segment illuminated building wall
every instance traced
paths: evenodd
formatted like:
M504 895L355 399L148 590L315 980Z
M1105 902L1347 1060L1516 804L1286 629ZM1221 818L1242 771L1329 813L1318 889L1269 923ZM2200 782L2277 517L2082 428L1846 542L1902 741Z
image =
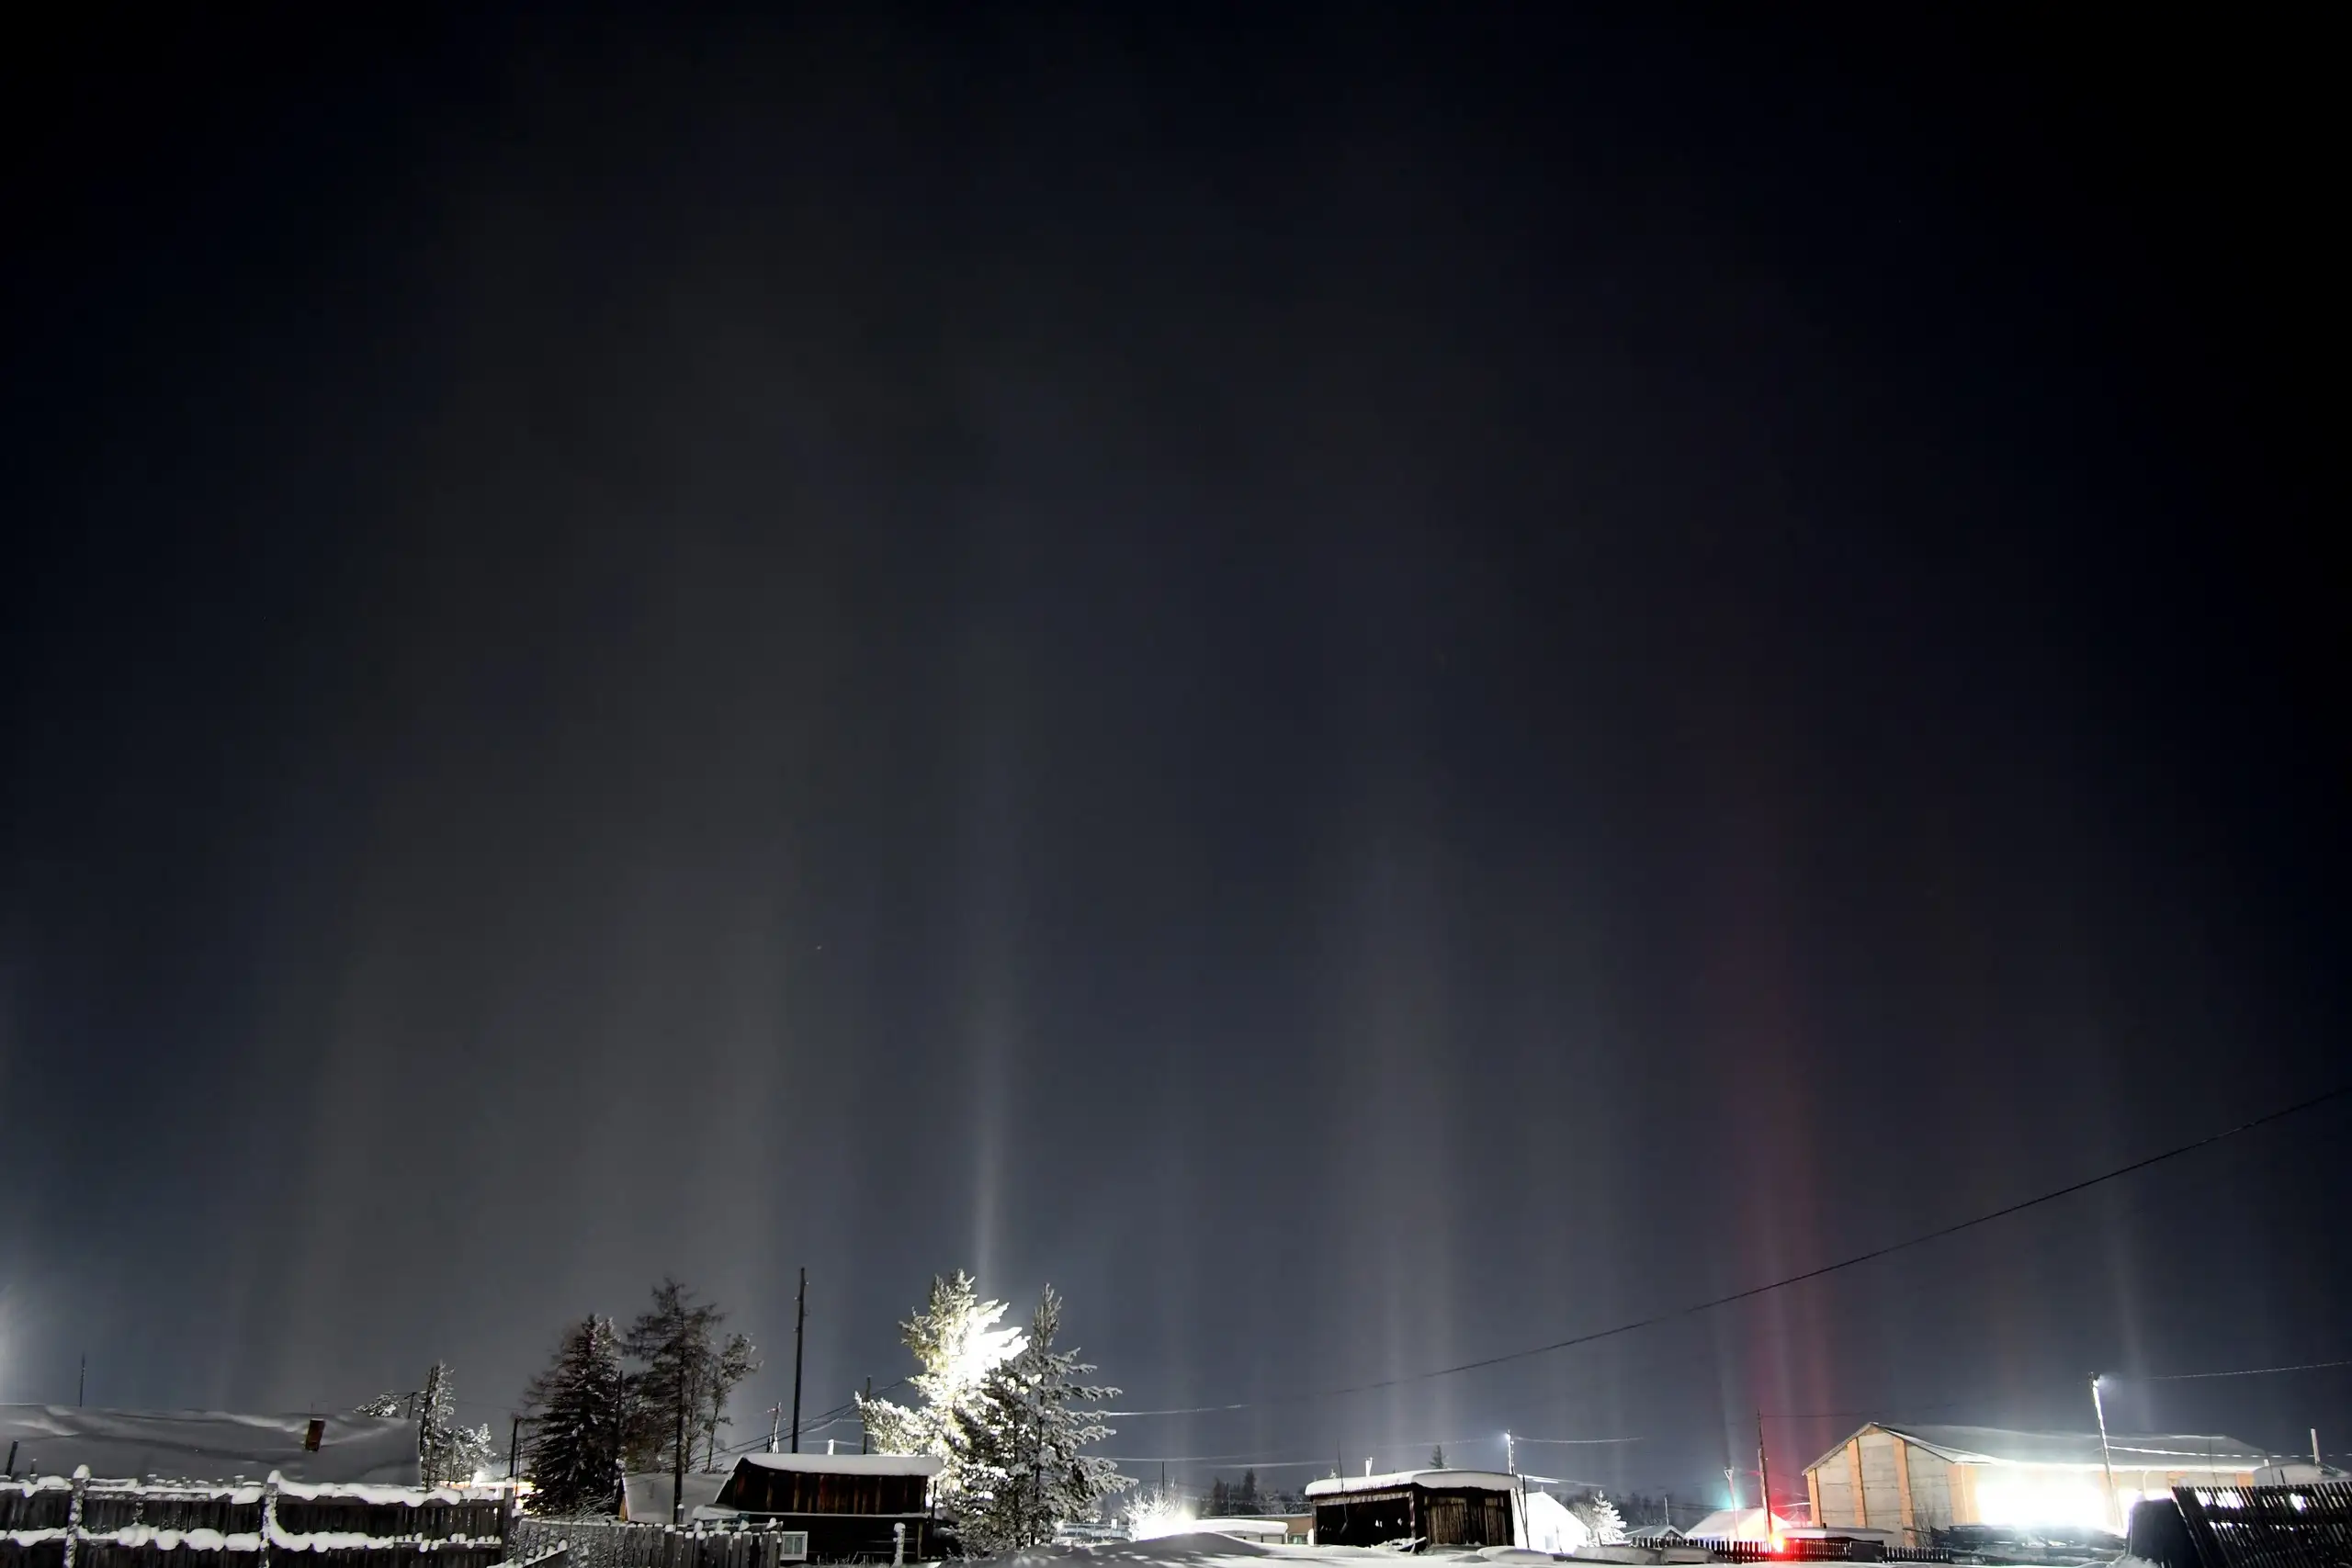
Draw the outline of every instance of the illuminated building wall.
M2179 1484L2250 1484L2263 1455L2235 1439L2199 1437L2119 1438L2110 1441L2114 1498L2110 1505L2108 1472L2096 1434L2010 1432L1975 1427L1894 1428L1872 1423L1816 1460L1804 1472L1814 1517L1821 1527L1886 1530L1904 1544L1925 1544L1935 1530L1957 1525L2120 1529L2133 1502Z

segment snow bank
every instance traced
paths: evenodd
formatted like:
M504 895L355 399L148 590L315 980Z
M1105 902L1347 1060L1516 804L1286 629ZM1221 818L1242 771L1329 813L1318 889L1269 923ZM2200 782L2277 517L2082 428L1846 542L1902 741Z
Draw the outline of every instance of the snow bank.
M1762 1508L1723 1509L1710 1514L1685 1530L1686 1537L1690 1540L1763 1540L1767 1535L1766 1517ZM1770 1519L1770 1533L1785 1535L1793 1529L1801 1528L1799 1524L1775 1513Z
M1137 1541L1032 1549L978 1562L999 1568L1276 1568L1268 1560L1301 1564L1329 1564L1340 1568L1396 1568L1399 1553L1381 1548L1261 1544L1211 1532L1195 1532ZM1518 1564L1552 1562L1546 1554L1505 1547L1475 1551L1437 1549L1424 1558L1448 1558L1464 1562L1489 1562Z

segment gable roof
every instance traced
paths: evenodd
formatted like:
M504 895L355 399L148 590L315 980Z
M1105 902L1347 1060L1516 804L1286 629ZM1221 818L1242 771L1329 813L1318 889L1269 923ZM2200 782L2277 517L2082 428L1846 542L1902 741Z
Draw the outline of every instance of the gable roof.
M1464 1490L1516 1491L1521 1483L1521 1477L1498 1472L1448 1469L1423 1469L1364 1476L1329 1477L1309 1483L1304 1493L1308 1497L1333 1496L1415 1486L1437 1490Z
M762 1451L741 1455L737 1466L803 1473L927 1476L937 1474L944 1461L930 1455L775 1453Z
M1967 1464L2035 1464L2100 1467L2110 1459L2117 1469L2138 1470L2210 1468L2233 1471L2259 1467L2267 1456L2251 1445L2226 1436L2189 1434L2109 1434L2103 1448L2098 1432L2031 1431L1955 1425L1899 1425L1872 1421L1843 1439L1805 1468L1809 1472L1841 1461L1847 1444L1871 1431L1883 1431L1926 1449L1952 1462Z

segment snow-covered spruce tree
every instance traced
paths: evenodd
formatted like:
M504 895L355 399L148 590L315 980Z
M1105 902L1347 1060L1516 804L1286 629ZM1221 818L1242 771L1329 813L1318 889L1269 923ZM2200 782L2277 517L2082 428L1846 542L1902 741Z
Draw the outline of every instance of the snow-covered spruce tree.
M1076 1377L1096 1370L1073 1351L1055 1351L1061 1301L1049 1285L1043 1293L1023 1349L988 1372L970 1408L947 1438L960 1472L960 1518L967 1546L992 1554L1050 1542L1057 1524L1091 1516L1103 1497L1135 1484L1106 1459L1080 1451L1114 1432L1079 1406L1117 1396L1118 1389L1079 1383Z
M1447 1470L1448 1466L1442 1444L1433 1447L1429 1467L1438 1470Z
M405 1416L410 1410L414 1394L393 1392L385 1392L370 1398L356 1407L352 1414L356 1416L376 1417L390 1417Z
M528 1474L535 1485L532 1506L535 1512L560 1515L604 1514L615 1511L622 1477L622 1446L628 1409L627 1380L619 1359L619 1337L610 1319L590 1316L566 1328L552 1361L526 1385L526 1401L532 1414L532 1434L527 1450Z
M1594 1491L1567 1504L1568 1509L1590 1529L1592 1543L1598 1545L1623 1545L1627 1541L1626 1529L1619 1510L1601 1492Z
M494 1441L488 1425L468 1429L458 1423L452 1368L437 1360L431 1368L418 1403L418 1450L423 1480L426 1485L462 1484L471 1481L489 1462Z
M1025 1342L1020 1329L996 1326L1007 1309L1005 1302L980 1300L974 1279L959 1269L951 1279L933 1277L927 1304L900 1325L903 1343L914 1353L921 1370L908 1380L922 1402L910 1406L859 1396L857 1404L873 1447L880 1453L932 1455L944 1462L932 1485L935 1503L953 1512L961 1502L960 1463L949 1440L974 1405L983 1379L995 1367L1023 1350Z

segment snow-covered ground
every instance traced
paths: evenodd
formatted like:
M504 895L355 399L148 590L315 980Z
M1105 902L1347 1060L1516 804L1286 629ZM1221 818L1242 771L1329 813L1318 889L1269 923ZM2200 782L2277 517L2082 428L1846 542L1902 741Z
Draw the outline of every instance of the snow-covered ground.
M1356 1568L1398 1563L1401 1554L1383 1549L1258 1544L1215 1533L1170 1535L1149 1540L1032 1549L989 1560L1006 1568L1086 1568L1094 1563L1108 1568L1277 1568L1278 1562L1323 1563ZM1509 1547L1490 1547L1473 1551L1439 1549L1421 1554L1421 1560L1453 1559L1464 1563L1552 1563L1555 1560L1546 1553Z

